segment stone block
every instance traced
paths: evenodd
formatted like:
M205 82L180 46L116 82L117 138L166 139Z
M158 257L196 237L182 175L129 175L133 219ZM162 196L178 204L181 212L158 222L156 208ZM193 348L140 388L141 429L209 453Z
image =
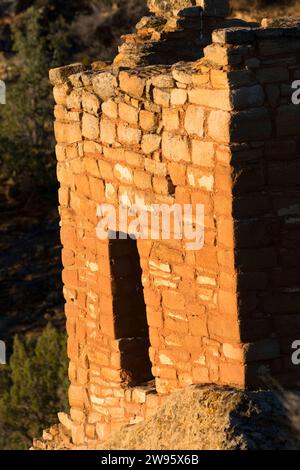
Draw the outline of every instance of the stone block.
M87 113L83 113L82 124L82 135L87 138L91 140L97 140L99 137L99 121L97 117Z
M125 103L120 103L119 106L119 117L124 121L131 124L138 124L139 110Z
M116 141L116 126L113 121L104 117L103 117L100 122L100 138L103 143L112 144Z
M191 158L190 155L189 147L187 138L185 136L175 135L165 131L162 137L162 152L164 157L170 160L179 161L184 161L189 162Z
M105 101L115 96L117 85L118 85L116 77L112 73L108 72L101 72L92 77L92 83L93 89L97 96L104 101Z
M138 76L126 71L121 71L119 76L120 84L120 88L131 96L135 97L136 98L141 98L143 95L146 83L146 80Z
M214 108L226 111L230 111L232 108L232 103L231 103L229 90L225 89L226 90L220 90L216 89L216 90L202 88L196 89L196 88L189 91L189 100L191 103L207 107Z
M205 116L204 109L198 106L190 105L189 105L186 110L185 119L185 127L186 131L190 134L194 134L200 137L203 137L204 131L204 120Z
M159 135L155 134L145 134L142 139L141 145L142 151L146 154L150 154L154 152L160 148L161 141L161 137Z
M141 130L131 127L127 124L121 122L118 126L117 131L119 142L125 144L132 146L139 144L141 140L142 134Z
M230 113L224 111L220 111L216 110L217 111L213 111L209 114L208 123L208 135L213 139L219 142L227 143L230 139L230 119L231 121Z
M155 113L149 111L143 110L141 110L140 113L140 124L141 128L145 131L154 131L157 125L157 119Z
M195 165L207 167L212 167L214 162L214 146L213 142L206 142L198 140L193 140L192 143L192 161Z

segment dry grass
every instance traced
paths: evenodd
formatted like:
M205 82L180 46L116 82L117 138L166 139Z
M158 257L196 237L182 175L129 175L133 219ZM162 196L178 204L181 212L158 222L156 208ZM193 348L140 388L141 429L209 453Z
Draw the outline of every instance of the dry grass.
M295 409L299 415L300 403L300 397L297 402L294 397L288 397L291 416L287 410L287 406L279 399L278 394L271 391L245 392L228 388L219 388L215 386L194 386L172 394L160 408L153 417L142 423L124 428L112 435L108 441L101 446L102 449L163 450L231 450L260 449L267 450L280 449L285 450L298 448L298 441L295 435L295 425L299 426L299 422L296 418Z

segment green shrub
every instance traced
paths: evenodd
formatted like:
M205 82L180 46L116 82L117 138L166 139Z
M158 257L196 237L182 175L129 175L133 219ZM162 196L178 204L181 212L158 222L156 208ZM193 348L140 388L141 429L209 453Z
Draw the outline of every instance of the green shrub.
M0 115L0 160L2 173L9 176L26 192L31 192L40 186L47 186L55 181L55 168L53 122L53 106L52 91L48 77L49 68L61 65L68 61L68 57L71 46L71 37L70 28L62 15L55 17L52 21L48 21L48 14L45 8L31 7L23 14L14 27L12 33L15 55L7 87L6 106L1 106Z
M57 411L67 411L68 405L67 398L68 378L67 369L66 338L65 334L59 332L54 328L49 323L37 340L27 339L21 340L17 335L14 340L13 351L8 366L0 366L0 449L25 449L31 446L33 437L38 437L43 429L57 422Z

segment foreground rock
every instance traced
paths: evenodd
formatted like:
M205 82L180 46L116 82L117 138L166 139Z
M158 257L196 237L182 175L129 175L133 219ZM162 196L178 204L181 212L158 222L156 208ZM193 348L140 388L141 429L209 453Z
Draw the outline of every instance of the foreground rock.
M295 424L300 421L293 410L299 409L300 399L296 394L289 395L284 399L280 398L274 391L266 391L246 392L229 388L220 388L213 386L193 386L172 394L158 410L154 416L142 423L125 427L115 433L105 442L101 446L97 446L97 450L185 450L189 449L200 450L278 450L299 449L299 434ZM71 448L68 430L60 424L53 438L51 431L45 432L42 440L35 440L33 449L56 450Z
M121 449L186 450L190 449L207 450L283 450L299 448L299 441L287 413L285 406L274 392L268 391L246 392L225 388L205 387L192 387L171 395L165 403L153 417L144 423L124 428L113 436L103 445L103 449Z

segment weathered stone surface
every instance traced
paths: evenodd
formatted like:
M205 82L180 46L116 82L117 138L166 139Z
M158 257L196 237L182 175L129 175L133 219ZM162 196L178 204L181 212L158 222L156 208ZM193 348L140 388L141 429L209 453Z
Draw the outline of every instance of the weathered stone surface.
M92 78L92 83L94 91L95 91L96 95L104 101L115 96L116 86L117 88L117 82L116 78L112 73L108 72L101 72L97 74Z
M140 122L141 128L145 131L154 131L157 125L157 118L153 112L144 110L141 110L140 113Z
M185 128L188 133L198 135L199 137L203 137L204 131L204 109L198 106L190 105L187 108L185 118Z
M187 100L187 91L182 89L173 89L171 92L171 104L176 106L185 104Z
M100 124L100 134L101 140L105 143L112 144L115 142L116 138L116 125L110 120L106 118L102 118Z
M120 103L119 106L119 115L122 120L131 124L137 124L138 122L139 114L139 110L135 108L132 106L130 106L125 103Z
M160 146L161 141L161 137L154 134L145 134L142 139L142 143L141 144L142 150L145 154L149 154L152 153L157 150Z
M162 75L158 75L152 78L152 82L153 86L161 88L172 88L174 85L174 81L171 75L165 74L160 74Z
M117 119L118 115L118 105L112 100L110 99L102 103L102 110L105 115L112 119Z
M140 141L142 136L142 132L138 129L131 127L128 125L122 123L120 124L119 124L117 129L118 137L119 141L126 144L133 145L139 144Z
M164 156L168 159L172 159L175 161L179 161L181 160L186 161L190 161L190 154L188 144L186 137L174 135L168 132L164 132L162 138L162 152Z
M209 107L223 110L228 111L232 109L232 105L230 99L230 95L229 90L216 90L204 89L198 88L200 89L192 89L189 93L189 100L191 103Z
M192 143L192 162L196 165L208 167L212 167L214 162L214 146L212 142L202 142L197 140L193 140Z
M87 138L91 140L96 140L99 136L99 121L97 117L87 113L83 113L82 124L82 135Z
M64 83L69 77L71 75L80 72L82 72L88 68L88 67L80 63L76 63L62 67L51 69L49 72L49 77L52 84L55 85Z
M213 111L209 114L208 123L208 135L212 138L219 142L229 142L230 138L230 122L231 118L230 113L223 111Z
M120 88L127 93L132 96L138 98L142 97L142 96L144 92L146 82L145 79L141 78L136 75L131 75L127 72L126 71L122 71L119 76L120 84Z

